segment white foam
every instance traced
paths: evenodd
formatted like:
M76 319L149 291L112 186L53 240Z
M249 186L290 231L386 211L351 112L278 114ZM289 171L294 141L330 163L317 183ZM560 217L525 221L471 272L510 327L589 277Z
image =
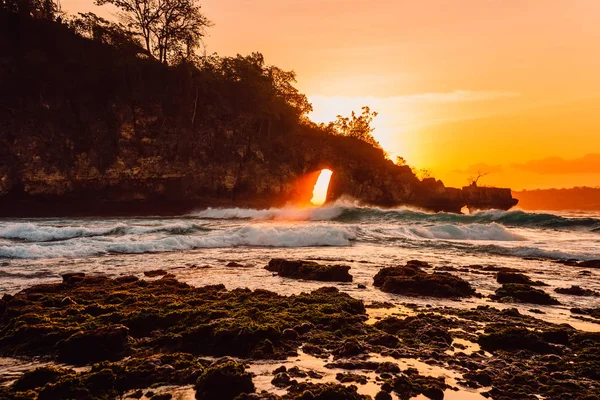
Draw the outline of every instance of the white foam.
M400 228L402 233L428 239L457 240L470 240L505 241L518 241L527 240L522 236L510 231L498 224L494 223L490 224L451 225L453 224L429 226L413 226Z
M102 236L125 234L135 234L140 235L163 232L174 234L184 234L196 230L207 230L209 229L193 223L177 222L179 223L160 223L147 226L131 225L131 226L121 223L112 225L88 228L83 226L53 226L29 223L15 223L6 225L4 228L0 228L0 238L33 242L44 242L66 240L76 238Z
M189 250L203 248L227 248L241 246L280 247L350 246L352 240L356 240L356 235L351 228L327 226L282 227L270 226L245 226L237 229L200 235L179 235L148 239L144 239L134 236L94 238L79 238L64 242L51 242L39 244L0 245L0 258L59 258L64 257L69 258L86 257L111 253L124 253L131 254Z
M15 239L36 242L43 242L55 240L63 240L78 237L102 236L118 232L127 228L126 224L117 224L112 226L99 228L88 228L81 226L55 227L53 226L42 226L31 223L15 223L8 225L0 230L0 237L6 239Z
M335 219L341 215L344 209L341 206L335 204L321 207L310 207L302 208L292 207L261 209L229 208L209 208L205 210L196 212L190 215L200 218L213 219L242 219L265 220L292 221L322 221Z

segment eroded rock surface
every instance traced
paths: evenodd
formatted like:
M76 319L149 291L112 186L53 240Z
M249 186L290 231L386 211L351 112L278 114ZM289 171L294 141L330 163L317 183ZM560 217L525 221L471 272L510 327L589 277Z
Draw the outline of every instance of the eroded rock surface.
M349 274L350 267L343 265L326 265L311 261L276 259L272 259L265 268L270 271L275 272L280 276L285 277L299 279L323 281L352 282L352 275Z

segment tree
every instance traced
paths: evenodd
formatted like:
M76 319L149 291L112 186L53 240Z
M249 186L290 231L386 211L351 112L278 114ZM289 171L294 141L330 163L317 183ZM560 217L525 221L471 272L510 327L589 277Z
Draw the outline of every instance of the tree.
M400 156L398 156L397 155L395 164L399 166L406 166L408 165L406 159Z
M28 17L33 17L43 19L55 20L58 16L62 15L60 4L52 0L0 0L0 9L16 13Z
M137 40L122 25L111 22L92 13L81 13L69 20L69 25L78 35L121 49L131 51L135 53L143 53L144 51Z
M486 176L490 174L490 172L483 173L481 170L478 170L477 174L468 178L468 182L470 186L472 186L477 187L479 179Z
M337 134L358 139L370 144L377 148L382 149L381 146L371 133L375 130L371 125L374 119L379 114L376 112L372 112L368 106L362 106L362 113L358 116L353 110L350 117L345 117L338 115L336 121L330 123L327 127L327 129Z
M119 16L124 24L134 33L139 36L148 54L164 64L176 62L189 59L200 45L206 29L213 24L201 12L201 8L196 0L96 0L96 5L112 4L121 10Z

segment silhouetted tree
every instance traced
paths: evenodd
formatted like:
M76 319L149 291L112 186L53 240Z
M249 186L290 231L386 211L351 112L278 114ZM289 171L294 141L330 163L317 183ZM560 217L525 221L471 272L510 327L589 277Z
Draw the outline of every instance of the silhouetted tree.
M336 121L330 123L326 128L333 133L358 139L370 144L377 148L381 149L381 145L377 141L371 133L375 130L371 125L374 119L379 114L376 112L372 112L368 106L362 106L362 113L358 116L353 110L350 117L345 117L338 115Z
M397 155L395 164L399 166L407 166L407 160L400 156L398 156Z
M136 53L143 51L138 42L131 33L121 25L116 23L111 22L92 13L79 13L78 16L71 18L68 25L79 35L111 46Z
M0 10L2 10L17 13L23 16L44 19L54 20L62 13L59 4L53 0L0 0Z
M479 179L486 176L490 174L490 172L483 173L481 170L479 170L476 175L472 176L468 178L468 182L470 186L475 186L475 188L478 184Z
M213 24L200 12L201 8L196 0L96 0L96 5L112 4L121 10L119 15L124 24L136 34L139 35L147 52L162 63L174 63L181 60L187 60L193 55L195 50L199 47L206 28Z

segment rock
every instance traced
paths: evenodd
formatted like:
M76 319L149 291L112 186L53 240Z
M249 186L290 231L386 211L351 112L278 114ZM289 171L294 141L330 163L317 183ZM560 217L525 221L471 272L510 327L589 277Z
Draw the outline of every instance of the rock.
M574 314L588 315L594 318L600 319L600 308L571 308L570 312Z
M521 350L528 350L535 353L546 354L552 353L555 354L560 354L560 350L556 347L551 345L538 334L525 328L510 326L489 326L486 330L487 333L480 335L477 341L482 349L492 352L498 350L514 351Z
M145 394L143 392L140 388L132 393L126 396L126 398L130 398L139 399Z
M307 400L311 399L326 400L367 400L372 398L366 395L362 395L357 392L357 387L353 385L347 386L339 384L327 383L325 384L321 383L317 384L304 382L293 385L288 389L288 393L291 399L298 400Z
M588 260L579 262L578 266L580 267L587 268L595 268L600 269L600 259L596 259L594 260Z
M76 372L70 369L65 369L52 366L46 366L37 368L31 371L26 372L13 383L12 388L16 391L20 391L22 392L43 387L47 384L55 382L64 375L69 374L73 374Z
M367 348L362 344L355 339L347 339L339 346L332 352L335 358L346 358L358 355L366 352Z
M381 291L397 294L412 296L444 297L448 298L469 297L475 295L475 291L468 282L457 276L446 273L434 273L430 274L423 271L419 267L408 264L406 266L400 267L390 267L382 268L374 277L374 286L379 287Z
M363 385L365 385L368 381L367 377L363 375L356 374L350 373L337 373L336 376L336 380L340 381L342 383L357 383Z
M381 333L374 336L368 339L368 344L383 346L393 348L397 346L399 342L398 338L396 336L385 333Z
M351 267L342 265L325 265L310 261L296 261L281 259L272 259L265 268L270 271L277 272L279 276L299 279L323 281L352 282L352 277L348 272Z
M428 376L423 376L415 371L409 374L397 376L392 380L391 385L394 391L403 398L411 398L422 394L426 397L433 400L443 400L444 396L443 391L449 387L445 382L444 378L436 378Z
M287 328L288 329L284 329L282 333L282 339L287 340L294 340L298 339L299 336L297 332L293 329Z
M508 301L515 301L525 303L548 305L558 305L560 302L542 290L536 289L528 285L508 283L510 284L505 284L500 288L495 291L495 295L490 296L495 300Z
M463 378L468 381L472 381L477 383L478 385L483 386L491 386L492 384L492 379L488 373L484 372L468 372L464 374L463 373Z
M84 280L86 274L82 273L67 273L62 275L63 282L67 285L73 285L80 282Z
M534 286L546 286L548 285L540 281L533 281L527 276L521 273L510 272L502 271L498 271L496 278L498 283L503 284L509 283L522 284Z
M244 267L246 266L242 264L234 261L231 261L226 264L227 267Z
M227 357L216 361L209 367L205 369L196 382L195 387L196 393L195 397L199 400L210 400L215 399L232 400L239 395L243 393L254 393L255 387L252 381L252 374L245 371L245 366L241 363Z
M272 384L275 386L280 388L284 388L289 386L296 382L297 381L292 381L290 377L287 373L283 372L280 372L282 373L278 373L271 381L271 385Z
M384 391L379 391L375 396L375 400L392 400L392 396L388 393Z
M298 367L296 366L294 366L290 368L289 367L288 372L291 377L302 378L306 378L308 375L308 373L302 370Z
M564 288L557 288L554 290L556 293L572 295L577 296L584 296L588 297L593 296L600 296L600 292L597 292L593 290L581 288L582 287L575 285L570 286L572 287Z
M366 285L365 285L361 283L360 282L357 286L358 289L365 289L367 288Z
M119 359L125 355L129 349L128 338L129 329L122 325L115 325L102 328L90 331L81 331L57 343L59 361L74 364L84 364L107 360L114 360Z
M164 276L168 274L168 272L164 270L160 269L155 270L145 271L144 270L144 275L147 277L155 277Z
M273 373L275 375L279 373L286 372L287 370L287 368L283 365L279 367L274 370Z

